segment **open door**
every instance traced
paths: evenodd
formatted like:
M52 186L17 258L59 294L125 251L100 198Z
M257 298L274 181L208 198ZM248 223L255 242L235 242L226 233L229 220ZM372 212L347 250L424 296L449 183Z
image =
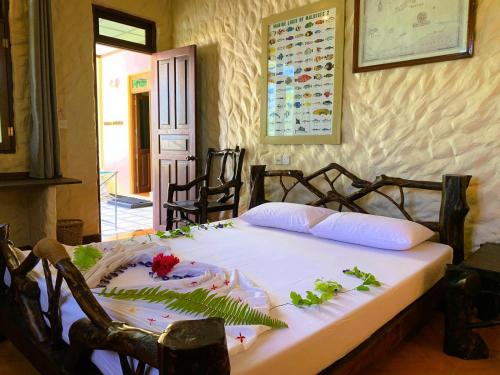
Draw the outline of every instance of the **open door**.
M135 145L136 155L134 155L135 159L135 169L134 193L146 193L151 191L151 170L150 135L149 117L150 115L149 106L149 92L139 93L133 95L135 112Z
M196 177L195 157L196 153L195 142L196 119L195 112L195 66L196 46L194 45L153 54L152 64L151 99L151 138L153 185L153 225L156 230L166 230L166 210L162 207L166 200L169 183L185 184ZM195 199L197 189L193 189L186 193L181 193L174 199L179 200Z

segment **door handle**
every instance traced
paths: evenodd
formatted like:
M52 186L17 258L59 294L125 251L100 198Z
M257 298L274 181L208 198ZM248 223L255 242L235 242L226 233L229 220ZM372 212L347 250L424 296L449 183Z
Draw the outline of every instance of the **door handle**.
M198 160L198 157L193 155L190 155L186 157L187 162L188 161L191 161Z

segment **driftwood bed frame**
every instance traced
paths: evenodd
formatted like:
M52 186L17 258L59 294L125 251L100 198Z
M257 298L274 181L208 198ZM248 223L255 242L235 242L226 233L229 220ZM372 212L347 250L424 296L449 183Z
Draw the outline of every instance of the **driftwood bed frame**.
M42 240L22 259L10 240L8 225L0 225L0 276L3 280L6 268L11 276L11 284L0 289L0 334L12 341L42 374L98 374L99 370L90 362L90 354L97 349L110 350L118 353L123 374L147 374L148 366L158 368L161 374L228 374L230 370L223 321L216 318L180 321L173 324L161 335L113 321L99 304L85 282L81 274L71 261L63 246L54 240ZM372 193L379 194L396 207L406 219L413 220L405 207L405 189L421 189L441 192L441 206L438 221L421 223L439 233L439 241L453 247L454 263L460 263L464 257L464 222L468 209L466 192L471 176L445 175L441 182L418 181L384 176L377 177L373 182L361 179L341 166L333 163L307 176L297 170L266 171L266 165L251 166L251 187L250 208L266 202L265 183L267 179L278 178L283 192L282 201L286 200L291 190L299 186L311 192L317 198L309 204L319 206L334 202L342 209L367 213L358 201ZM441 298L441 281L424 295L405 309L354 350L321 373L328 374L357 374L392 348L424 321L434 310ZM64 279L73 296L87 317L74 323L69 330L70 346L61 339L62 326L59 307L61 288ZM40 288L30 272L41 260L45 274L49 304L48 311L43 312L40 305ZM348 178L355 192L345 195L340 193L335 186L341 176ZM390 187L398 188L400 195L399 203L384 191ZM320 180L327 183L327 191L322 191L316 183ZM57 271L54 283L49 266L50 262Z

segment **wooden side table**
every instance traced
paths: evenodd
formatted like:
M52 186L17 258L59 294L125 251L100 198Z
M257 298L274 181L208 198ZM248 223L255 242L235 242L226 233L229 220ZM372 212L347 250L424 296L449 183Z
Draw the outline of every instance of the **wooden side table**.
M500 244L487 243L482 245L474 254L457 266L448 265L445 284L445 331L443 349L445 353L464 359L477 359L488 358L489 354L488 347L479 334L472 329L494 326L500 324L500 320L495 320L500 312ZM480 321L475 320L476 314Z

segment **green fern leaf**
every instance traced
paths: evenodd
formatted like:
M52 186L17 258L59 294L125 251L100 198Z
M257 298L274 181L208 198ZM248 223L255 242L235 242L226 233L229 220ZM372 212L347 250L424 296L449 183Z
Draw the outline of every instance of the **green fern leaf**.
M114 288L109 291L105 288L100 294L100 296L122 300L140 300L147 301L151 303L162 303L167 308L177 312L194 314L195 316L214 317L224 318L226 325L264 325L273 328L288 328L286 323L263 313L252 308L248 304L237 301L227 296L218 296L206 289L200 288L188 293L181 293L170 290L160 290L160 286L155 288L150 287L141 289L120 289Z

